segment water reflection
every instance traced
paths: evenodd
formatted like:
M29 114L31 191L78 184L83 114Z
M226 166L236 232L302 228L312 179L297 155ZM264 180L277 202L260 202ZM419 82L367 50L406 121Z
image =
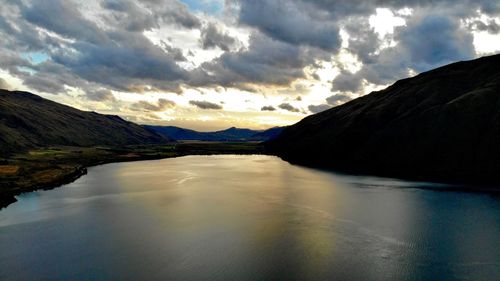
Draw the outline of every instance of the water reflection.
M493 280L500 275L500 216L499 199L488 195L453 192L440 192L411 188L414 183L384 179L352 177L294 166L270 156L190 156L175 159L113 164L92 168L88 175L63 188L23 195L18 202L0 212L0 280L79 280L83 279L102 280L385 280Z

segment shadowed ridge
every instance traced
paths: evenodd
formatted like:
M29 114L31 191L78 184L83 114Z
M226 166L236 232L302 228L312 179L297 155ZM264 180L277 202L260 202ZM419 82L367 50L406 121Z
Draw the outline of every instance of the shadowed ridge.
M500 182L500 95L500 55L494 55L470 61L458 62L423 73L411 78L404 79L383 90L372 93L326 111L305 118L296 124L287 128L274 140L266 144L268 151L292 162L331 168L350 172L424 179L441 179L446 180Z
M0 90L0 152L5 153L28 148L58 145L91 146L98 145L109 145L114 146L135 144L158 143L167 142L168 138L114 115L104 115L93 112L86 112L48 100L36 95L27 92Z

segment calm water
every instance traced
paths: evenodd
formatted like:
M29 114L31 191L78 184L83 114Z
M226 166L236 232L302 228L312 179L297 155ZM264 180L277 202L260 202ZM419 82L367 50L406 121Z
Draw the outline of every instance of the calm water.
M415 188L413 183L386 179L351 177L291 165L275 157L263 156L191 156L182 158L103 165L89 169L89 174L64 187L20 196L18 202L0 211L0 280L500 280L500 198L485 194L434 191Z

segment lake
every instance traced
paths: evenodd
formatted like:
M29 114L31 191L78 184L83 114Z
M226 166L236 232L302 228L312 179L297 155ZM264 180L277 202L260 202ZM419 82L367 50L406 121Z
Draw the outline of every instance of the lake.
M447 190L447 186L380 178L349 176L292 165L276 157L259 155L251 156L191 156L160 160L109 164L90 168L87 175L61 188L24 194L18 197L19 201L0 211L0 280L489 280L500 280L500 197L487 194L432 190L419 187L429 187Z

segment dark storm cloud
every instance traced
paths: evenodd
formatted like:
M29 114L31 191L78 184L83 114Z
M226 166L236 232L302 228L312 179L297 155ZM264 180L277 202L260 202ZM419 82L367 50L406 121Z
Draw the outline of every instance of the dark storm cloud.
M81 42L73 44L73 48L78 51L80 55L75 57L72 53L66 53L58 54L53 56L54 61L73 70L73 72L87 80L100 83L105 84L117 89L124 90L128 89L132 85L157 81L161 83L171 81L179 80L187 77L187 74L176 64L174 60L159 47L154 45L141 34L131 33L117 33L108 35L121 44L114 43L98 45Z
M142 2L123 0L106 0L101 3L101 6L114 12L107 20L116 21L119 25L124 27L130 31L142 31L160 27L164 24L174 24L184 28L192 29L201 27L201 21L195 16L188 11L187 6L175 0L155 1L140 1Z
M92 22L84 18L75 4L69 1L53 0L47 0L43 1L33 1L31 6L22 7L22 14L25 19L31 23L66 37L90 42L97 44L107 41L106 37L100 29Z
M114 12L111 17L108 18L108 20L116 21L130 31L141 31L159 27L159 24L155 17L152 17L150 13L145 9L139 6L136 2L121 0L106 0L101 3L102 7Z
M50 75L46 75L40 74L42 75L36 75L26 76L24 79L24 84L36 90L49 93L54 94L65 92L65 89L64 84L61 84Z
M252 83L274 85L288 85L294 80L305 76L303 69L305 66L314 62L315 55L304 48L270 38L260 33L253 33L250 38L250 44L248 48L234 52L226 52L220 57L213 61L202 64L201 67L193 72L189 84L194 85L217 85L239 87L245 87L244 83Z
M332 83L332 91L353 92L359 91L362 85L361 80L356 75L351 73L347 71L341 71L341 73L335 77L335 78Z
M248 48L234 49L239 42L218 28L216 21L203 20L189 11L188 6L176 0L105 0L97 2L102 9L90 15L81 11L89 7L86 2L55 0L33 1L8 0L0 7L0 68L19 78L34 89L54 93L67 91L65 85L79 88L89 93L101 88L128 91L151 90L181 92L181 85L237 87L242 90L251 89L255 92L263 85L291 86L296 79L308 78L303 69L308 66L316 68L321 60L330 61L332 56L338 55L341 42L339 35L340 27L349 34L347 51L357 57L363 64L359 72L351 73L339 63L335 63L342 73L332 82L332 90L344 92L361 91L364 81L381 85L406 77L411 69L418 72L454 61L473 58L476 54L472 42L471 30L499 33L498 21L476 21L464 27L464 19L479 18L478 10L497 18L500 11L500 2L488 0L430 0L408 1L384 0L371 1L351 0L231 0L237 5L235 24L250 28L251 32ZM190 63L184 54L189 52L163 42L156 46L143 34L147 31L167 25L182 29L199 29L201 47L208 49L217 47L224 51L221 56L189 71L180 67L179 62ZM413 8L413 13L405 17L406 25L396 28L392 36L397 45L382 49L384 42L368 23L369 16L375 13L376 7L385 7L394 11L404 7ZM47 62L36 64L22 57L27 52L40 52L47 56ZM289 88L295 95L299 89ZM319 78L317 74L312 74L315 79Z
M200 101L192 100L188 102L190 104L197 107L201 109L208 109L219 110L223 108L221 105L214 103L206 101Z
M348 20L344 27L349 35L348 44L348 50L353 54L357 56L359 60L363 63L371 63L374 56L382 42L382 41L378 36L373 27L370 26L367 16L363 18L359 18Z
M180 48L176 48L163 41L161 41L161 45L163 49L167 54L168 57L175 61L187 61L187 59Z
M242 23L256 27L270 37L292 44L299 45L307 45L333 51L338 49L340 45L339 28L334 21L328 21L328 13L312 7L301 1L281 1L277 0L269 1L254 1L246 0L244 1L239 1L241 5L239 19Z
M94 84L82 78L70 71L62 65L51 61L45 61L45 62L30 66L35 71L32 73L24 74L19 77L23 80L25 84L38 91L43 91L52 94L62 93L68 91L64 85L82 89L85 92L96 88Z
M201 30L201 36L200 40L201 44L204 49L209 49L217 47L224 51L229 51L236 42L234 38L225 33L221 30L213 23L209 23L206 27Z
M326 97L327 104L335 106L344 103L352 99L351 97L346 95L340 94L335 94L337 95L333 95L327 98Z
M400 47L404 48L408 53L412 68L418 71L423 71L444 64L460 60L472 59L475 54L473 43L473 36L468 31L461 27L461 23L457 19L439 14L428 14L426 15L413 17L407 23L406 28L400 28L396 34L396 39L400 42Z
M293 0L289 1L263 0L256 1L239 0L240 7L239 22L254 27L271 38L296 46L310 46L334 51L338 49L340 42L338 35L339 26L343 26L349 34L349 46L347 50L356 55L362 63L367 65L361 72L354 74L344 72L333 82L333 90L350 91L359 91L363 80L378 84L383 84L408 75L409 70L422 71L456 60L473 58L475 53L473 48L470 31L460 28L460 20L472 16L478 16L478 10L494 13L500 12L500 2L484 0L480 1L464 0L453 1L449 0L406 1L384 0L374 1L340 0ZM400 43L397 47L381 51L379 49L383 42L368 22L369 15L374 14L377 7L383 7L395 10L407 7L414 8L414 15L406 17L408 27L401 27L395 36ZM478 24L477 29L485 29L488 27ZM495 31L495 24L491 24L489 28ZM431 14L424 18L422 14ZM290 79L297 79L292 75Z
M0 54L0 68L6 70L11 74L22 80L24 85L28 86L35 90L55 94L67 91L64 85L74 86L82 89L86 89L89 83L75 75L73 73L63 66L50 61L46 61L38 64L31 63L28 59L22 58L17 54L9 51L6 51Z
M460 19L432 12L426 11L415 14L407 21L406 25L395 29L394 38L398 41L398 45L381 50L377 55L370 55L358 72L352 73L344 70L333 80L332 89L347 92L355 92L360 90L363 80L379 85L387 84L408 76L410 69L420 73L455 61L471 59L475 57L472 34L460 24Z
M0 35L2 39L2 44L0 45L10 50L25 51L34 51L43 50L46 48L56 48L60 47L60 41L52 38L40 33L33 25L26 21L19 20L13 17L14 13L10 13L9 9L5 6L5 10L0 10Z
M364 15L371 13L375 8L380 7L390 8L392 9L413 8L444 7L456 5L463 5L463 7L470 11L474 11L478 9L486 13L496 13L500 10L500 6L497 1L485 0L375 0L371 1L361 0L294 0L301 2L309 3L318 7L329 11L331 15L337 17L341 16Z
M23 75L22 68L28 68L32 66L32 64L26 59L22 58L15 52L8 50L3 51L5 52L0 52L0 67L8 71L13 75Z
M491 34L498 34L500 31L500 25L494 20L490 20L485 23L485 22L477 20L470 24L470 27L475 30L482 31L486 31Z
M153 103L145 101L140 101L133 104L132 103L131 109L135 111L147 111L158 112L163 111L167 109L175 107L175 102L165 99L160 99L155 103Z
M271 106L263 106L261 109L261 111L275 111L276 109L275 107Z
M283 103L278 106L281 109L292 112L299 112L301 111L297 108L288 103Z
M123 21L116 20L111 28L104 29L95 22L89 20L81 13L77 4L70 1L49 0L45 1L35 1L30 5L26 5L22 2L12 1L15 5L5 5L0 22L0 34L5 35L8 49L16 49L17 63L11 58L8 64L4 59L0 67L18 75L27 85L37 90L55 93L66 91L64 85L82 87L82 80L119 90L144 89L156 89L176 92L180 92L179 83L188 77L188 73L175 63L186 60L181 50L164 43L159 46L155 45L140 32L135 32L158 26L158 21L163 20L170 21L173 13L182 13L187 11L186 6L175 1L167 1L176 5L165 6L161 3L148 3L141 5L127 1L106 2L102 5L113 12L118 20L124 16L120 14L132 15L135 20L126 21L136 27L125 26ZM49 69L43 65L34 65L18 56L23 49L27 51L33 50L45 52L53 66ZM145 13L144 20L148 20L148 8L152 9L154 5L160 5L161 15L153 16L155 23L134 23L141 20L140 13ZM39 30L47 30L64 38L73 39L73 41L62 40ZM6 14L10 10L19 10L20 14L25 20L13 18L14 12ZM15 32L11 22L23 28L22 32ZM20 65L34 71L19 71ZM198 26L199 22L190 24L182 23L180 25ZM180 18L187 18L181 14Z
M240 6L239 23L255 27L272 38L297 45L306 45L334 51L340 46L339 25L346 21L352 21L356 22L365 20L370 15L374 13L376 8L382 7L392 9L410 8L423 9L430 7L435 7L444 11L450 6L461 7L454 14L462 16L475 13L478 9L488 13L498 13L500 9L499 1L483 0L432 0L410 1L384 0L372 1L354 0L235 0ZM365 47L370 46L364 43Z
M309 105L308 107L309 111L313 113L318 113L327 110L331 108L331 106L327 104L322 104L318 105Z
M191 14L183 4L182 7L177 10L171 10L166 12L163 17L169 22L172 23L179 25L183 27L192 29L194 28L198 28L202 25L199 19Z

